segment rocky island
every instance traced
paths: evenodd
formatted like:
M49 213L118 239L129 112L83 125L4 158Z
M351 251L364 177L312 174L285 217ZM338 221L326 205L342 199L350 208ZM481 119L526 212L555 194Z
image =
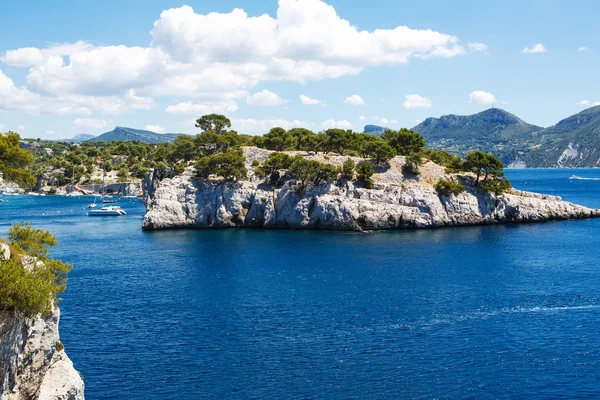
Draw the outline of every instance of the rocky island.
M539 194L510 189L499 195L469 184L470 176L464 173L448 173L446 168L429 160L419 167L418 175L406 170L407 156L397 156L389 159L385 167L377 168L372 176L372 189L367 189L362 182L352 179L337 179L330 183L324 182L298 191L297 182L288 171L277 171L282 176L277 185L260 175L258 169L274 152L253 147L244 147L245 167L248 171L247 178L231 182L215 179L204 179L195 176L190 168L184 174L162 179L156 173L148 176L144 185L147 212L143 221L143 229L254 227L267 228L322 229L356 231L417 228L544 221L600 217L600 211L564 201L559 197ZM350 158L356 164L363 162L363 158L300 152L286 152L290 155L300 155L304 158L339 167ZM460 193L445 193L437 187L440 179L465 185Z

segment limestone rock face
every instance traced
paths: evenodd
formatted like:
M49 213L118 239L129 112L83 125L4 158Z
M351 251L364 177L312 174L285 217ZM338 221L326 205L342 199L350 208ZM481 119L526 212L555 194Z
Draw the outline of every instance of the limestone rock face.
M34 318L26 318L21 314L12 310L0 310L0 400L8 400L41 399L46 400L84 400L84 383L60 344L58 325L60 313L57 307L44 316L39 315Z
M143 187L147 210L142 229L252 227L348 230L352 231L434 227L573 219L600 217L600 211L563 201L558 197L513 190L502 196L496 196L478 188L469 187L461 195L439 195L432 186L444 173L442 168L432 163L423 165L421 177L407 177L402 174L403 157L397 157L390 162L390 168L375 175L375 189L365 189L351 181L329 185L325 184L300 193L295 189L294 180L289 180L281 187L272 187L251 177L237 183L203 180L185 174L161 180L148 178ZM246 150L247 164L259 156ZM336 160L332 156L330 163L339 164L347 157Z

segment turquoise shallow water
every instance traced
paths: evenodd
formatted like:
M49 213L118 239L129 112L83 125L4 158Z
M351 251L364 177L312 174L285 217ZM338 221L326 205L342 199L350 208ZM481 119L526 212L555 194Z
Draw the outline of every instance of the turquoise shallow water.
M235 230L142 232L140 227L144 209L139 201L122 202L129 215L122 218L87 218L82 209L90 200L49 197L14 197L0 205L0 231L3 235L12 222L26 220L53 231L61 242L54 254L75 265L62 304L61 335L67 351L85 378L87 399L306 398L587 398L600 396L600 220L570 221L503 226L369 233L346 233L307 231ZM509 170L515 188L561 195L564 199L600 208L600 181L569 181L569 175L600 177L600 170Z

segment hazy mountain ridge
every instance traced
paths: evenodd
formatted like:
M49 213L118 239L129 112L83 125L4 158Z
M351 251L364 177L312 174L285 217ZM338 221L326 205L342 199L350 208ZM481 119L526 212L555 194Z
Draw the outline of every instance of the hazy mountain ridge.
M381 134L388 128L375 125L365 125L363 131L364 133L368 133L377 136L381 136Z
M163 143L168 143L173 142L176 137L182 135L181 133L169 133L161 134L146 130L123 127L116 127L113 130L102 134L89 140L94 142L105 141L137 141L154 144Z

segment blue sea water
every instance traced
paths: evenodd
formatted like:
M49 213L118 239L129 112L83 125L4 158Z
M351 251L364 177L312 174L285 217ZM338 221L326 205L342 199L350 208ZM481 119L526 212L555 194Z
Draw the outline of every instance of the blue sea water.
M73 264L67 292L63 295L60 331L66 350L85 379L87 399L265 399L528 398L588 398L600 396L600 220L568 221L515 225L367 233L343 233L314 231L214 230L142 232L143 204L134 200L122 201L128 216L116 218L87 218L83 209L90 199L26 196L10 198L0 205L0 233L4 234L11 222L26 221L56 233L60 243L53 254ZM559 195L587 206L600 207L600 181L568 180L569 176L600 177L600 170L512 170L507 172L516 188Z

